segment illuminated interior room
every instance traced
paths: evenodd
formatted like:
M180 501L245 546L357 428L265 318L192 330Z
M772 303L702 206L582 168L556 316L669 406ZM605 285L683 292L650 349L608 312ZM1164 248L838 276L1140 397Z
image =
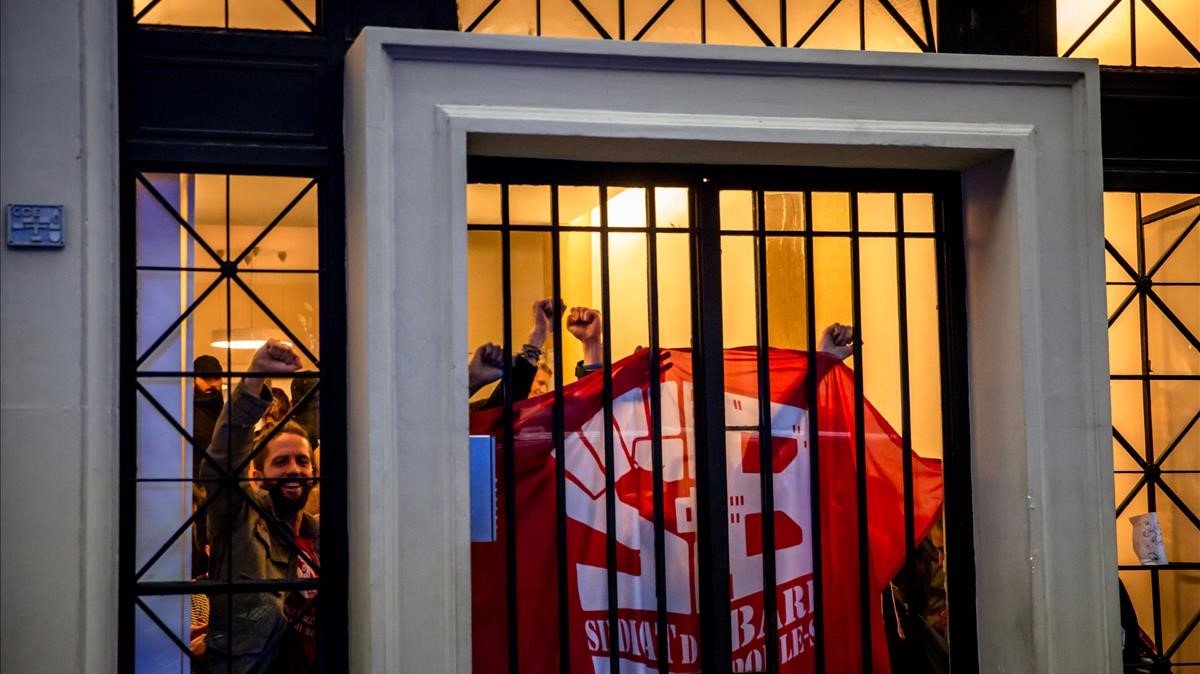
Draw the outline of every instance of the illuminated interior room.
M2 4L3 144L0 181L8 243L0 252L3 295L0 668L7 672L401 671L714 673L1200 671L1200 0L119 0L11 1ZM236 399L253 409L234 448L213 440L219 412ZM268 473L282 437L307 448L285 476ZM571 332L574 309L598 312L591 343ZM270 370L257 401L240 384ZM824 339L840 323L854 337Z

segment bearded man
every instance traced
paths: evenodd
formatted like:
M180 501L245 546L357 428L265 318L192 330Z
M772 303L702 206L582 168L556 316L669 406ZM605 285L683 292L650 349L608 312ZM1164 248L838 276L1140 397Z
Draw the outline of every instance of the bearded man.
M297 371L301 359L290 346L272 339L254 353L246 375L224 408L214 430L209 452L216 465L205 460L200 472L201 480L209 480L209 493L217 491L216 482L224 482L224 490L215 496L208 510L208 528L211 553L210 578L215 581L244 582L317 578L319 563L319 521L303 510L316 477L311 444L304 427L290 421L278 429L268 428L256 439L253 428L272 402L272 392L262 378ZM260 591L213 596L205 652L206 663L211 670L238 673L288 673L316 671L316 589L305 588L284 592ZM235 473L258 447L246 480Z

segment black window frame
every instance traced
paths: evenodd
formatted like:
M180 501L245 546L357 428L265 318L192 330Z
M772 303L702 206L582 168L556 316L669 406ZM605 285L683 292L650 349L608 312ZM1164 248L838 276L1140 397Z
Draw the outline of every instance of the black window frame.
M718 197L721 190L879 192L925 192L935 194L935 234L927 237L935 241L938 260L938 291L944 461L944 513L946 525L947 593L954 608L948 613L952 668L957 672L978 671L978 646L975 610L974 539L972 524L970 428L967 359L965 265L960 174L952 171L891 170L764 166L613 163L470 156L467 169L467 184L500 184L504 196L508 185L551 185L566 185L601 186L600 199L604 204L604 185L630 187L688 187L693 193L689 228L656 230L663 233L679 232L692 234L692 305L696 433L699 447L725 447L724 398L723 367L711 367L712 353L722 353L721 239L732 232L720 229ZM699 569L702 671L726 671L730 666L730 602L725 461L706 461L706 452L698 448L696 467L708 492L698 490L698 529L710 532L701 545ZM521 671L517 655L515 545L507 546L508 671ZM560 592L559 621L560 640L567 631L564 555L565 513L560 507L556 516ZM552 207L553 225L534 227L502 223L467 224L468 231L496 231L502 238L514 231L558 231L556 209ZM615 538L608 536L609 607L616 607ZM605 333L605 415L611 415L611 341ZM512 446L513 396L504 392L505 446ZM512 335L508 265L503 265L505 334ZM497 473L504 492L512 494L513 469L507 460ZM859 479L860 537L865 535L865 484ZM561 395L555 407L555 444L562 446ZM764 546L773 548L773 525L769 518L764 519ZM659 594L660 638L665 638L665 594ZM656 465L655 508L661 508L661 465ZM514 541L514 511L507 510L507 541ZM823 642L817 639L817 671L824 674ZM855 230L828 234L858 240L866 237ZM772 660L772 621L767 620L768 663ZM516 350L505 340L506 374ZM562 388L562 363L555 363L555 389ZM862 642L864 662L873 658L869 637ZM562 497L562 461L555 468L560 502ZM769 438L769 418L763 418L757 432ZM608 309L608 282L602 281L602 307ZM607 518L610 532L616 519L609 498ZM765 242L764 232L734 233ZM766 615L772 615L773 596L765 592ZM616 634L616 610L609 610L610 631ZM911 450L906 453L906 482L911 478ZM774 556L763 554L765 569L774 569ZM620 658L613 648L609 658L615 673ZM816 343L814 327L809 325L810 354ZM763 490L764 511L770 504L770 488ZM568 673L568 658L564 647L561 672ZM657 336L650 334L650 350L658 349ZM767 373L760 350L760 379ZM820 554L814 560L816 577L820 575ZM857 391L862 389L861 374L856 367ZM816 611L822 611L818 580ZM557 330L554 353L562 353ZM657 323L656 311L650 310L649 324ZM853 292L856 311L859 303L857 283ZM798 235L811 242L814 237L809 231ZM864 608L873 598L862 592ZM869 634L868 619L864 617L863 630ZM816 377L810 377L810 391L816 386ZM767 327L759 323L760 339ZM617 232L642 231L620 227ZM762 283L763 266L756 263ZM613 441L605 437L606 452ZM765 454L770 443L759 444ZM779 671L772 663L766 671ZM759 297L760 312L766 299ZM760 398L766 384L760 381ZM909 546L909 563L915 546Z

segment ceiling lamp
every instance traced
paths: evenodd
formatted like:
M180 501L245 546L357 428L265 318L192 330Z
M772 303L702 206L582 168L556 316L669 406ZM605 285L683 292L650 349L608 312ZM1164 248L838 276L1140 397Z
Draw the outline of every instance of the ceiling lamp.
M255 350L262 346L269 339L275 336L270 330L254 328L235 328L231 330L218 329L213 331L211 344L212 348L238 350Z

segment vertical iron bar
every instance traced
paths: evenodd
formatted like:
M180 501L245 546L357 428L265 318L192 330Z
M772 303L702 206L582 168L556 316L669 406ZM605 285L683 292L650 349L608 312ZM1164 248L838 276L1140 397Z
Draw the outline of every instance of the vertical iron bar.
M906 241L902 236L905 230L903 202L903 195L897 192L894 196L894 210L897 232L901 235L896 240L898 341L901 401L901 426L904 524L905 560L903 580L904 597L909 609L906 613L903 628L905 635L915 634L914 630L916 626L912 603L916 594L915 568L915 537L912 439L910 373L907 306Z
M804 247L807 357L806 378L806 396L809 450L810 480L810 500L813 574L812 593L809 599L814 623L816 674L825 674L823 622L822 617L823 610L821 526L821 495L819 436L818 396L817 337L815 318L814 240L811 235L813 224L811 191L804 193Z
M1140 289L1138 293L1140 344L1141 378L1146 466L1155 466L1152 401L1150 376L1152 369L1148 347L1149 338L1147 293L1144 284L1148 281L1146 274L1145 230L1141 192L1135 192L1135 203L1137 259L1137 272ZM1151 569L1152 613L1155 646L1158 655L1162 656L1163 648L1160 576L1157 569ZM1148 474L1146 482L1148 512L1157 512L1157 497L1156 480ZM1131 23L1131 56L1136 57L1134 32L1136 27ZM1135 13L1136 3L1131 1L1131 22Z
M536 20L536 30L535 34L538 36L542 36L542 11L541 0L536 0L535 6Z
M320 344L323 348L317 382L326 401L317 418L322 443L327 449L320 467L322 540L326 543L319 560L321 564L318 627L323 645L321 660L326 671L337 669L340 663L348 662L348 613L347 586L348 572L347 517L346 402L346 349L345 267L345 232L340 214L345 213L344 192L339 188L329 189L330 185L343 186L343 166L335 160L329 171L318 179L318 231L319 307L329 307L318 316Z
M668 612L666 578L664 476L662 437L660 344L658 295L656 197L654 186L649 184L646 189L646 221L649 231L647 235L647 249L649 369L649 388L651 419L651 429L654 537L657 638L656 637L657 668L660 674L669 674Z
M788 40L787 25L787 0L779 0L780 18L781 33L780 42L780 46L786 48L789 44Z
M1148 299L1144 289L1139 288L1138 296L1141 379L1144 429L1145 459L1147 467L1155 464L1151 386L1150 376L1152 369L1148 348ZM1136 267L1139 285L1144 284L1146 279L1146 258L1141 193L1135 193L1136 241ZM1147 480L1147 510L1155 513L1157 497L1154 480Z
M603 367L604 447L606 502L606 551L609 639L609 658L611 674L619 674L620 669L617 570L616 505L614 460L612 359L611 352L611 310L609 256L608 192L607 185L600 185L600 229L601 300Z
M879 599L871 597L869 540L868 529L868 500L866 478L865 403L863 390L864 380L864 366L862 354L861 270L859 229L858 192L850 192L851 258L851 293L854 330L853 350L854 360L854 405L855 415L854 426L857 505L857 528L859 572L859 602L861 633L862 672L873 671L872 663L871 622L872 606Z
M939 311L938 320L941 363L941 403L943 446L945 507L943 511L946 525L946 588L949 611L948 631L951 671L965 668L969 671L977 667L978 649L975 616L975 574L971 490L970 416L966 342L966 298L964 249L960 184L954 180L941 185L934 196L935 236Z
M552 300L554 309L554 320L552 332L554 392L553 415L553 441L557 459L555 463L555 482L556 506L555 519L558 585L559 636L560 674L570 674L569 573L566 509L565 430L563 384L562 331L561 278L562 268L561 264L559 206L559 185L551 185Z
M226 276L226 373L232 371L232 316L231 277ZM233 520L235 516L232 508L227 508L225 514L227 519L224 525L226 540L226 564L227 570L226 581L231 582L235 580L233 572ZM232 260L231 239L231 175L225 174L225 260ZM226 595L227 630L226 635L231 646L233 642L233 594L231 590ZM234 388L232 376L228 375L228 395L231 411ZM226 457L226 474L233 472L232 459L234 452L228 451ZM242 488L236 483L237 475L228 475L226 479L233 481L229 488L231 492ZM232 447L232 423L226 426L227 433L226 447ZM226 673L231 674L234 658L229 657L226 662ZM229 493L224 496L232 501L237 494ZM226 1L226 22L228 25L228 5ZM230 273L234 273L236 269L230 269ZM254 396L260 392L252 392ZM231 647L230 653L232 657L233 652Z
M1139 0L1130 0L1130 67L1137 67L1136 30L1136 8ZM1138 212L1139 226L1141 221L1140 200L1140 193L1138 193L1138 199L1139 205ZM1142 271L1141 266L1138 271Z
M118 523L119 548L118 665L122 671L132 670L134 661L136 613L136 524L138 520L136 491L138 426L136 388L138 381L136 363L137 327L137 275L135 266L137 261L137 207L135 173L126 169L121 171L120 194L120 263L118 270L120 281L120 351L119 396L121 413L119 417L121 482L118 493L120 517Z
M512 281L510 215L510 187L507 182L501 185L501 218L503 354L502 359L502 377L499 385L503 388L503 408L504 460L503 465L506 556L506 605L508 625L508 658L509 674L519 674L519 658L517 586L517 553L515 459L514 453L515 435L513 412L512 360Z
M1161 590L1159 568L1151 568L1152 604L1152 612L1154 636L1156 654L1161 657L1163 653L1162 615L1161 606Z
M707 0L700 0L700 40L701 44L707 44L707 8L706 4Z
M758 430L760 471L760 510L762 521L763 612L765 644L765 672L778 671L779 661L778 625L776 607L776 595L777 591L774 514L774 460L772 427L769 349L770 345L769 330L767 271L767 242L765 216L765 193L761 190L755 190L756 267L757 345Z
M866 37L865 14L865 10L866 0L859 0L859 24L860 50L866 50Z
M618 19L619 23L618 28L618 33L619 39L624 40L626 39L626 0L618 0Z
M693 237L693 332L694 346L693 365L697 482L698 563L701 635L701 670L707 672L727 671L730 667L731 643L727 489L725 444L721 253L718 193L716 189L706 180L694 185L695 203L692 212L699 230Z

